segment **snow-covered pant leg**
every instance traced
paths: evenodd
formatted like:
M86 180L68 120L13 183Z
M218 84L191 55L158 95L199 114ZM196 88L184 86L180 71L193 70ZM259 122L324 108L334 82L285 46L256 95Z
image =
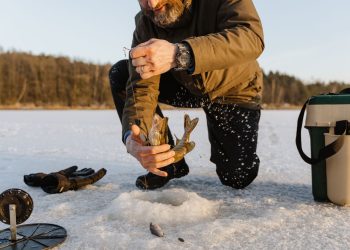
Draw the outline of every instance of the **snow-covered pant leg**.
M256 152L257 144L258 126L260 118L260 110L253 110L241 108L236 105L216 104L214 103L204 108L207 118L207 122L209 138L211 145L211 161L216 164L216 171L222 184L239 189L246 187L257 177L260 162Z
M122 117L125 101L126 93L126 89L125 91L127 81L129 77L128 66L128 60L121 60L113 65L110 70L109 75L110 85L114 103L120 120L122 119Z
M239 107L238 105L212 103L207 96L202 97L198 97L192 94L183 86L175 82L171 82L171 77L164 76L165 84L160 83L160 93L159 100L170 105L178 107L197 108L203 108L206 114L209 137L211 145L211 161L216 164L216 170L221 182L225 185L240 189L249 185L257 176L260 162L256 152L257 144L258 126L260 118L260 110L253 110Z

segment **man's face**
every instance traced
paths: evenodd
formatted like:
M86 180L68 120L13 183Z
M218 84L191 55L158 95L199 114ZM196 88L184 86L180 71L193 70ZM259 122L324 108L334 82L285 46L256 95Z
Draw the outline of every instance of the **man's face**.
M183 13L187 6L183 2L183 0L139 0L140 5L142 10L145 15L152 19L155 24L161 27L168 27L175 23Z

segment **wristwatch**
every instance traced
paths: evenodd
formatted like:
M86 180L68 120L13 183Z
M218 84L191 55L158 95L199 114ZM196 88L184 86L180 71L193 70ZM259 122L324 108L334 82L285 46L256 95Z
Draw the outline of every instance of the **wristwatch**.
M192 67L193 63L193 59L192 57L191 50L190 46L186 43L176 43L177 48L175 57L176 67L173 69L176 71L187 70Z

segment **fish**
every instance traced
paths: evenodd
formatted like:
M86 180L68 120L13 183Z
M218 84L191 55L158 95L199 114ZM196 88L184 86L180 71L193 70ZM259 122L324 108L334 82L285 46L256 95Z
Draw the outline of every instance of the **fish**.
M151 221L150 226L150 230L152 234L157 236L160 237L164 237L165 234L164 233L162 229L158 224L153 224Z
M174 159L175 157L174 164L184 158L185 155L193 150L195 146L195 142L189 141L190 135L198 123L199 119L195 117L192 121L187 113L184 116L184 133L181 139L176 138L176 142L174 146L169 150L173 150L175 153ZM147 138L148 145L156 146L168 143L168 117L161 118L158 114L155 114L152 121L152 125L149 133L148 134L148 140Z
M184 129L185 131L181 139L179 139L175 136L176 137L176 141L175 145L171 150L175 151L175 157L174 155L175 160L174 163L178 162L179 161L184 158L185 155L191 151L192 151L195 146L195 142L191 141L189 141L190 135L198 123L199 119L195 117L192 121L189 116L190 115L185 114L184 119Z

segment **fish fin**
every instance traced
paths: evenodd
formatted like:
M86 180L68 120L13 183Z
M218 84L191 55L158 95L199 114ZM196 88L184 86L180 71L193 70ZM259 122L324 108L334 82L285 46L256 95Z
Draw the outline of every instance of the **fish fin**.
M161 143L159 144L167 144L169 140L168 139L168 117L161 118L162 120L161 119L161 124L159 125L161 125L159 129L160 129L159 132L161 136L160 141Z
M180 139L175 135L174 135L176 139L175 145L178 145L180 141Z
M195 142L192 141L187 143L186 144L187 153L191 152L194 148L195 146Z
M190 121L190 118L188 114L185 114L184 117L184 127L185 129L188 125Z
M161 128L162 123L163 119L164 118L162 118L156 113L155 112L153 117L152 124L152 128L153 128L159 131Z
M168 117L165 117L164 124L164 136L165 144L168 144L169 143L168 132L169 134L168 121Z

